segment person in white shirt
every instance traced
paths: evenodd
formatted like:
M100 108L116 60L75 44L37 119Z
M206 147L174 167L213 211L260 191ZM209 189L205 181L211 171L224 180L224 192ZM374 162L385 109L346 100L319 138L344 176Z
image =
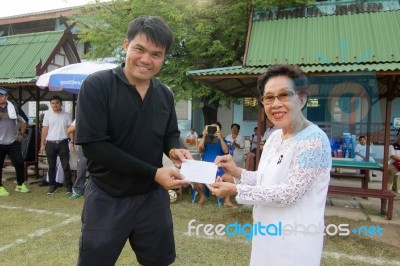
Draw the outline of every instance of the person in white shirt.
M237 166L230 155L217 156L214 163L225 171L225 175L215 183L210 185L210 192L218 197L234 195L238 203L253 205L253 227L250 227L252 246L250 265L320 265L324 239L324 215L332 161L330 143L326 134L318 126L307 120L301 110L307 103L307 93L308 83L304 73L297 65L272 65L267 70L266 74L259 79L258 86L265 113L273 123L282 128L271 134L266 143L258 167L257 171L248 171ZM271 226L276 229L268 230ZM219 182L223 180L228 182Z
M257 147L257 131L258 127L255 127L254 130L254 135L253 133L250 139L250 151L251 151Z
M86 180L87 172L86 166L87 162L87 158L84 156L83 151L80 145L75 146L74 142L75 138L76 122L75 119L69 127L67 132L70 137L71 141L70 142L70 150L73 151L77 150L77 166L76 179L74 184L73 185L73 194L68 198L73 199L77 199L81 198L84 194Z
M244 150L245 141L244 137L239 134L240 129L240 125L235 123L231 125L231 134L227 136L226 137L225 139L230 149L230 152L235 162L239 167L243 167L244 161Z
M395 192L398 193L398 183L400 168L400 130L399 130L396 135L396 140L393 144L389 146L389 156L388 179L388 190L391 190L390 189Z
M69 151L67 130L72 122L70 115L62 110L62 98L56 95L50 99L51 110L47 111L44 116L43 121L40 152L46 154L49 167L48 173L49 175L49 181L50 187L47 194L50 195L57 191L56 174L56 165L57 157L59 155L64 174L64 181L67 188L67 194L72 193L72 188L71 171L69 162L70 156Z
M186 138L191 138L191 139L195 138L193 139L198 139L198 135L192 127L188 133L187 132Z
M255 138L255 147L253 148L246 154L245 169L250 171L254 171L256 163L255 164L256 157L257 147L257 135ZM267 127L261 140L260 144L260 148L261 152L263 151L263 147L265 143L273 132L280 128L276 126L268 119L266 120ZM256 133L256 129L255 127L255 131Z
M366 136L360 136L359 138L359 142L355 147L355 161L363 161L376 162L374 158L372 157L373 153L373 151L372 146L369 146L370 151L369 155L369 159L367 161L367 155L366 157L367 149L367 140ZM376 177L376 176L372 171L372 176ZM360 170L359 172L361 173L365 172Z
M185 140L185 146L189 149L195 149L197 148L198 140L198 135L194 130L192 127L189 132L187 134Z

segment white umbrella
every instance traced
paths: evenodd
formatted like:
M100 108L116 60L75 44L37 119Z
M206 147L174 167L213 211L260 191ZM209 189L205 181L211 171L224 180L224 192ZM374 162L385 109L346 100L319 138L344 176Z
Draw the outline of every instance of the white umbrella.
M64 91L76 94L78 94L81 86L83 82L89 75L98 71L114 68L118 66L117 64L104 62L82 62L68 65L54 70L44 74L40 76L37 80L36 85L42 89L48 88L51 91Z

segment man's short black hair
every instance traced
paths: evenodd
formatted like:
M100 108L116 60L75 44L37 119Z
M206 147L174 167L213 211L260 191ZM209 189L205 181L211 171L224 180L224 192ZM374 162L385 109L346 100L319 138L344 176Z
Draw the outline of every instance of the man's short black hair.
M60 96L56 95L52 96L52 98L50 100L50 102L54 100L56 100L60 101L61 104L62 102L62 98Z
M238 129L239 131L240 129L240 125L236 123L233 123L231 126L231 130L235 125Z
M142 15L131 21L128 26L127 35L128 42L134 39L137 34L142 33L151 41L157 46L165 48L166 52L168 52L172 44L173 40L173 35L170 29L160 17L154 16L146 16Z

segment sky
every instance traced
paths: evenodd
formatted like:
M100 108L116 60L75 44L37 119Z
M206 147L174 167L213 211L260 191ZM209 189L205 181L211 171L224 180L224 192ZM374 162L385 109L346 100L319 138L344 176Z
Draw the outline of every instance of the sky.
M0 18L24 14L44 11L69 7L84 5L90 2L90 0L14 0L10 1L6 1L9 3L5 4L4 3L0 9Z

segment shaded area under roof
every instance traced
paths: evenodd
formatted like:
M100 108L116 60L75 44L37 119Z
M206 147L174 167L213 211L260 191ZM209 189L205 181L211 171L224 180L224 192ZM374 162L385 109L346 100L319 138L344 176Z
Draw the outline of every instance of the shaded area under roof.
M266 72L267 67L248 67L236 66L223 68L188 71L187 75L195 79L232 97L258 97L257 86L258 77ZM376 64L360 64L338 65L323 65L301 66L304 72L309 76L316 75L320 75L346 73L364 71L377 73L379 75L384 72L386 74L390 73L394 75L396 74L400 74L400 64L396 63L378 63Z

